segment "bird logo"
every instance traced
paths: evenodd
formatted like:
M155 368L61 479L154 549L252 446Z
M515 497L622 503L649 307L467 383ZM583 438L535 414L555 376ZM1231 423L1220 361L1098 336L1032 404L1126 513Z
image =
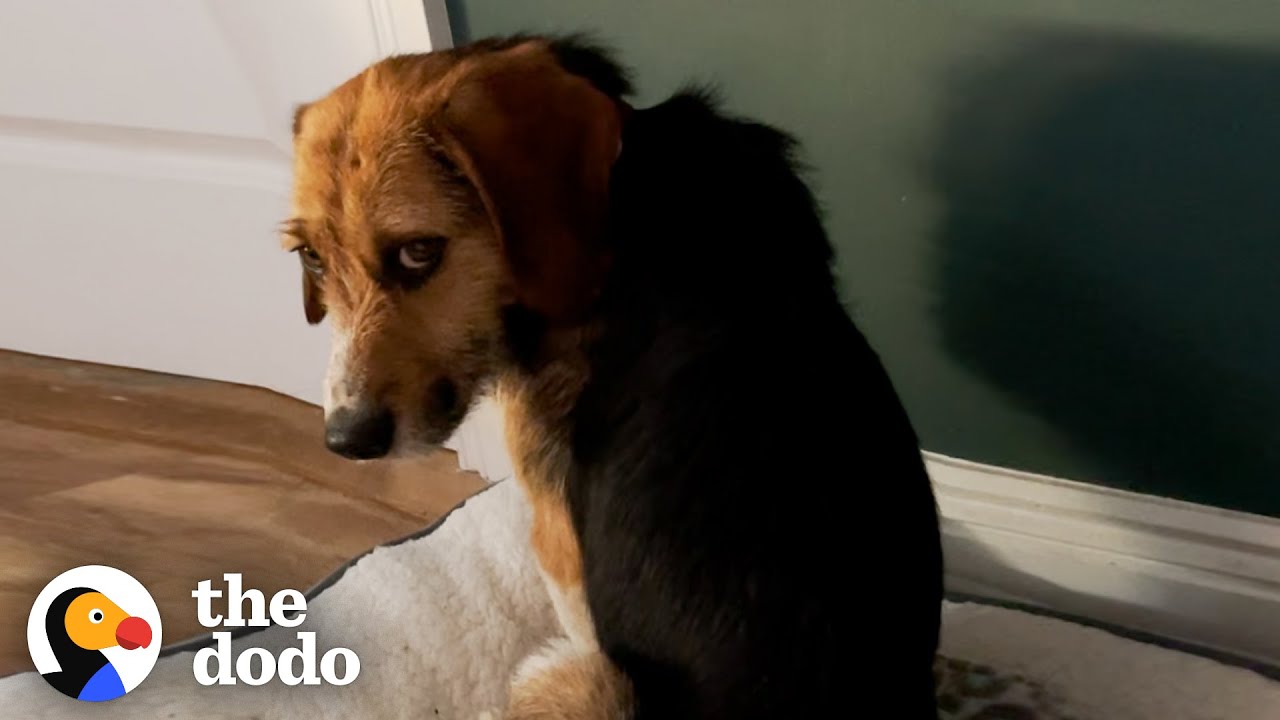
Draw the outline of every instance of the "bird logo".
M142 585L122 571L104 566L83 566L63 573L48 584L34 603L28 623L29 648L37 669L50 685L69 697L88 702L108 701L122 696L134 689L150 672L159 654L160 640L160 618L153 599Z

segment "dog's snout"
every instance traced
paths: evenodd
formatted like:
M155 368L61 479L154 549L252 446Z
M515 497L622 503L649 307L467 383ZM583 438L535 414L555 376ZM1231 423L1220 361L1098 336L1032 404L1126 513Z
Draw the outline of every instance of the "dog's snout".
M337 408L326 417L325 442L328 449L342 456L353 459L371 459L383 457L390 451L395 436L395 423L393 414L387 409L375 405Z

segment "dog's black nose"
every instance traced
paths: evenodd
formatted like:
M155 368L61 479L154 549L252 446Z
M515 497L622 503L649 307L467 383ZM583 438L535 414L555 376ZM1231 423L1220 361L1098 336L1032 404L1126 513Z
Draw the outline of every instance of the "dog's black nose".
M394 417L389 410L376 407L363 407L349 408L343 407L335 410L326 417L325 443L328 449L342 456L353 459L373 459L385 456L391 448L394 439L395 429Z

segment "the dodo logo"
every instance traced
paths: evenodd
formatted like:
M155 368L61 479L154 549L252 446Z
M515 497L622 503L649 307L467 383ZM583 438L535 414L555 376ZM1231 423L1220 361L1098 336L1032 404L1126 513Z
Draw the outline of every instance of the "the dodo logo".
M147 590L131 576L115 568L95 565L75 568L60 575L50 582L37 597L28 620L27 633L30 653L37 669L50 685L68 696L84 701L106 701L122 696L137 687L147 676L155 665L161 645L161 624L157 607Z

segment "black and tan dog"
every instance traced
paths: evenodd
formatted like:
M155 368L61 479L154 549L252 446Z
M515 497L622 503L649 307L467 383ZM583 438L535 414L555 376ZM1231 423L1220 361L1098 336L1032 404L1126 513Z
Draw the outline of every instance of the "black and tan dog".
M356 459L428 451L451 435L478 394L494 389L506 406L508 444L535 511L532 542L568 637L552 644L518 668L506 713L511 718L769 719L876 716L912 719L935 717L931 666L938 638L942 559L934 500L912 427L879 360L846 313L833 286L832 253L809 191L793 167L788 137L764 125L726 117L700 92L684 92L651 108L631 109L625 75L604 53L578 41L513 38L379 62L296 114L295 216L286 225L287 246L301 256L306 316L314 324L328 314L335 338L326 395L326 440L331 450ZM892 707L875 711L857 703L871 688Z

